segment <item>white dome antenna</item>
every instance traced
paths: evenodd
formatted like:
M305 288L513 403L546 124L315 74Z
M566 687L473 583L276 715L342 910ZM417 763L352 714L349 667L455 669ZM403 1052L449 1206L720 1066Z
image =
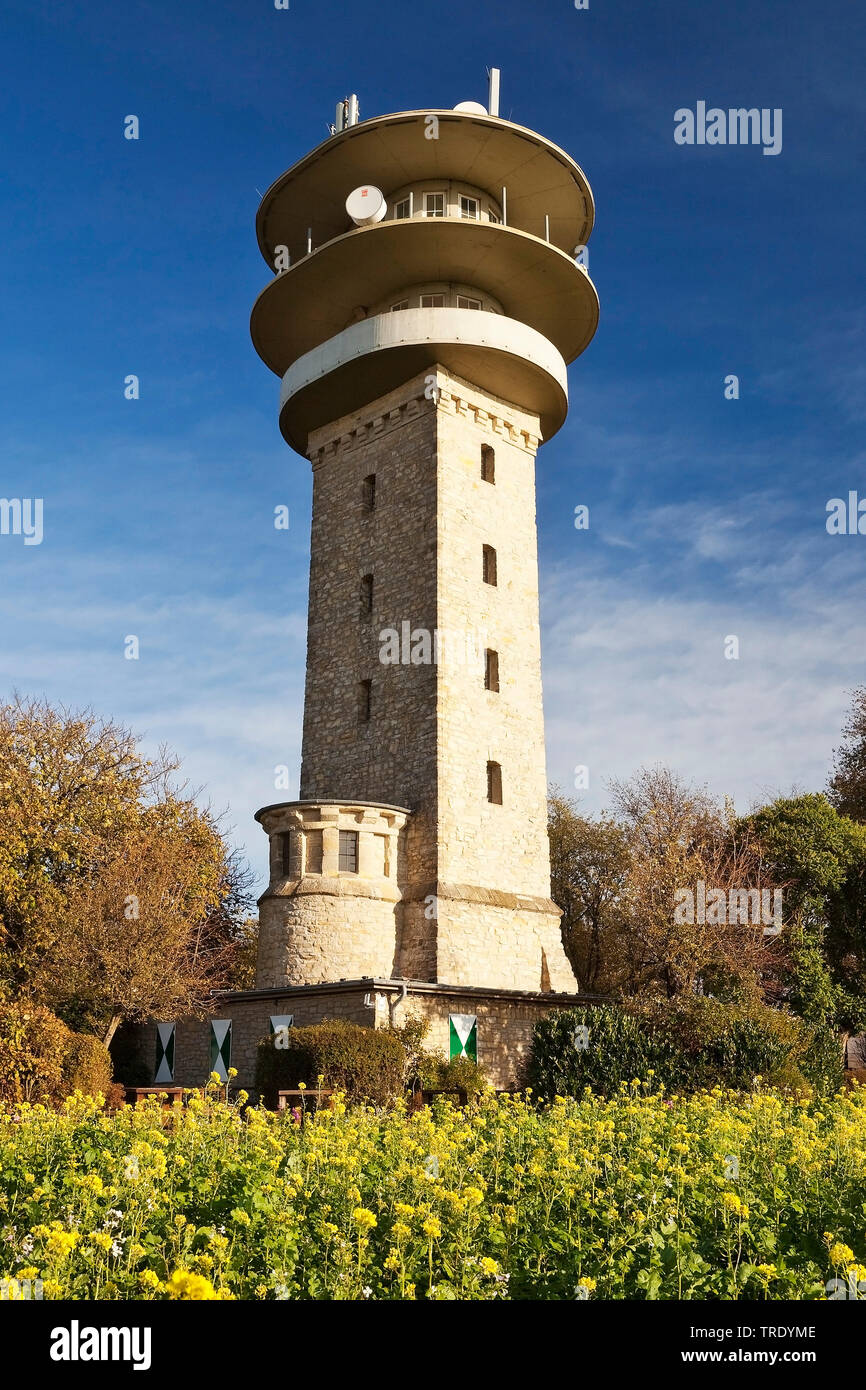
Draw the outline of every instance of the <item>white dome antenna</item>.
M387 202L381 190L371 185L364 185L352 190L346 201L346 211L353 222L359 227L372 225L382 221L387 213Z
M481 115L486 116L488 113L487 108L480 103L473 101L465 101L458 104L453 108L455 112L469 114Z

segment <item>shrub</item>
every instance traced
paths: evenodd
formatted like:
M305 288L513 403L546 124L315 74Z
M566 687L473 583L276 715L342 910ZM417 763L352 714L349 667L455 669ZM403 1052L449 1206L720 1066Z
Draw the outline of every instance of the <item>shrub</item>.
M467 1057L458 1057L447 1059L442 1055L426 1054L421 1060L416 1078L421 1089L434 1092L463 1092L469 1100L479 1095L489 1083L487 1075L483 1067Z
M91 1095L108 1094L112 1074L111 1061L107 1050L95 1036L73 1032L47 1008L22 1002L0 1004L0 1099L14 1103L25 1101L32 1103L57 1104L76 1090Z
M268 1106L275 1107L278 1089L293 1089L302 1084L310 1088L321 1086L345 1093L347 1100L384 1105L402 1093L406 1063L405 1049L394 1031L365 1027L343 1020L326 1020L318 1024L290 1029L287 1036L288 1046L283 1049L275 1048L274 1037L262 1039L257 1049L256 1086Z
M112 1062L108 1050L95 1035L71 1032L64 1067L64 1094L70 1094L77 1090L88 1095L101 1094L108 1097L112 1084Z
M646 1090L690 1091L722 1085L736 1089L750 1089L758 1075L768 1084L794 1091L807 1091L811 1085L823 1093L833 1093L841 1083L838 1041L834 1050L822 1034L793 1015L755 1001L725 1003L709 998L691 998L683 1000L636 1000L548 1015L536 1025L529 1074L530 1083L540 1096L579 1095L585 1087L608 1097L616 1094L621 1084L639 1079ZM582 1040L579 1029L587 1030Z

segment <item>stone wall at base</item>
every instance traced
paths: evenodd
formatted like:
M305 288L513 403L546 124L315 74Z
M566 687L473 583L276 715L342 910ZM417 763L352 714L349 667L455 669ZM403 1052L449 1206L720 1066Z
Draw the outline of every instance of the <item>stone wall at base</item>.
M430 1020L427 1050L449 1055L450 1015L476 1017L478 1059L496 1089L509 1090L521 1086L536 1021L553 1010L600 1002L598 996L478 988L372 978L274 990L260 990L224 995L215 1004L213 1020L232 1020L231 1066L238 1070L233 1086L254 1092L256 1052L259 1041L270 1034L270 1018L292 1016L295 1027L340 1017L368 1027L388 1027L391 1020L398 1026L412 1015ZM156 1025L155 1021L120 1030L113 1049L117 1079L127 1084L150 1085L155 1081ZM174 1084L193 1087L206 1083L210 1070L211 1021L185 1019L176 1021Z

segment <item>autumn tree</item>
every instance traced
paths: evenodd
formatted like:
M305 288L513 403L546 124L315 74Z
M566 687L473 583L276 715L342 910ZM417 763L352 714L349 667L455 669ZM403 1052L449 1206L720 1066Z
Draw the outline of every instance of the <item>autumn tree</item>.
M548 807L551 862L551 895L563 914L561 922L564 948L582 990L589 992L610 993L623 983L625 968L623 945L627 928L624 895L629 863L629 850L624 828L607 815L594 819L580 815L577 803L554 788L550 793Z
M763 863L755 835L738 824L731 808L718 806L703 789L692 788L666 767L643 768L629 779L612 783L613 811L624 828L629 851L629 869L623 898L629 926L624 944L630 988L634 993L658 991L671 998L703 988L723 993L762 994L770 990L782 947L766 934L760 915L744 922L727 910L700 914L696 905L702 887L730 900L730 894L749 890L758 896L778 886ZM690 894L695 908L690 917L676 907Z
M89 711L74 713L17 697L0 709L0 987L8 995L23 994L54 1007L72 1026L88 1028L109 1041L121 1019L139 1019L157 1013L203 1012L210 990L233 984L232 965L244 945L243 924L249 904L249 875L229 847L214 816L184 789L172 785L178 763L163 751L153 759L145 757L130 731Z

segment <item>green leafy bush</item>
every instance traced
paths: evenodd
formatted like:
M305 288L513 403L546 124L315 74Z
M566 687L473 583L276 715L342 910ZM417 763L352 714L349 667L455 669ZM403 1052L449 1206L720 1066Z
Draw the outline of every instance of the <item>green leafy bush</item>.
M72 1094L76 1089L87 1095L103 1094L107 1097L112 1087L112 1061L108 1051L99 1038L91 1034L70 1033L63 1074L64 1094Z
M406 1062L405 1049L394 1031L373 1029L342 1020L326 1020L318 1024L289 1029L287 1037L288 1047L276 1048L274 1036L262 1039L257 1049L256 1088L269 1106L275 1107L279 1089L294 1089L302 1084L308 1088L323 1087L344 1092L349 1101L386 1105L403 1091Z
M838 1090L842 1080L838 1043L832 1044L823 1033L790 1014L755 1001L724 1003L707 997L684 1000L627 1001L622 1004L576 1009L546 1016L536 1026L529 1075L530 1084L540 1096L579 1095L585 1087L608 1097L616 1094L621 1084L638 1079L646 1090L691 1091L720 1085L736 1089L750 1089L759 1075L765 1084L802 1092L812 1087L824 1094Z
M485 1069L467 1057L458 1057L447 1059L443 1055L427 1054L421 1059L417 1076L417 1084L421 1090L436 1092L463 1092L469 1100L480 1094L489 1083Z

